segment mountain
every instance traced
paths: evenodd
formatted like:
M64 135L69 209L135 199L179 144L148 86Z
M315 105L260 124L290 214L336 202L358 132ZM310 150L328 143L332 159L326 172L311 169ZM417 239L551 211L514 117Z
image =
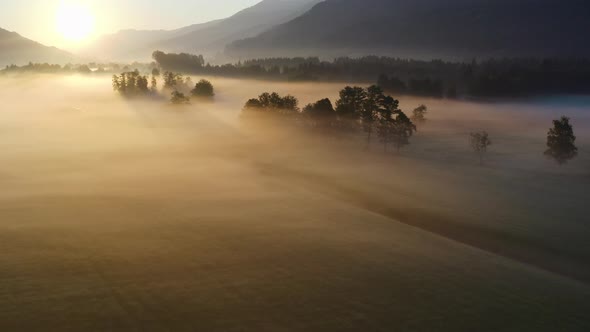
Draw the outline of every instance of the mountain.
M233 42L227 48L226 53L234 57L295 56L317 55L330 57L346 55L378 54L404 57L466 59L473 57L508 56L590 56L590 45L587 41L587 33L590 29L590 7L587 0L358 0L326 0L299 17L284 24L275 27L255 37Z
M289 21L303 14L322 0L264 0L253 6L245 9L228 18L202 24L198 24L172 31L161 30L157 31L146 31L126 30L100 39L93 45L84 51L85 55L106 59L123 60L148 60L155 49L167 52L184 52L214 55L222 52L227 44L237 40L255 36L275 26Z
M203 50L212 51L222 51L228 43L241 39L255 36L279 24L287 22L299 16L307 11L321 0L265 0L252 7L245 9L215 25L211 27L197 30L182 36L174 38L160 44L161 48L166 51L182 51L195 53L199 53Z
M12 64L21 65L32 62L59 64L63 64L74 61L75 57L71 54L53 47L49 47L23 37L17 33L8 31L0 28L0 68Z
M105 35L101 37L93 43L80 51L84 55L91 58L106 59L126 61L130 61L150 58L152 51L158 48L158 43L171 39L196 31L217 25L223 20L217 20L206 23L197 24L173 30L122 30L114 34Z

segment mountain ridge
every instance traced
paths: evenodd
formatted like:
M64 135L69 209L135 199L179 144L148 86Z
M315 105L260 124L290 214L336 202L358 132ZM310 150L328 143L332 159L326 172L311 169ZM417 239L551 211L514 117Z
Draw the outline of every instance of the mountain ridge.
M301 1L285 0L264 0L252 6L246 8L227 18L193 25L173 30L136 30L130 29L122 30L115 34L105 36L85 50L83 55L116 60L148 60L154 50L161 50L167 52L183 52L204 54L210 56L221 54L227 44L239 39L253 37L279 24L286 22L303 14L313 6L324 0L305 0Z
M24 37L15 32L0 28L0 66L4 66L13 64L20 65L30 62L48 63L63 64L74 61L76 57L72 54L52 46L47 46L40 43Z
M583 31L590 31L590 24L586 18L590 16L590 7L583 0L521 0L516 2L505 0L453 0L444 2L428 0L326 0L299 17L253 37L230 43L226 49L227 54L234 57L287 56L333 56L374 54L418 58L454 58L520 56L590 56L590 47L583 36Z

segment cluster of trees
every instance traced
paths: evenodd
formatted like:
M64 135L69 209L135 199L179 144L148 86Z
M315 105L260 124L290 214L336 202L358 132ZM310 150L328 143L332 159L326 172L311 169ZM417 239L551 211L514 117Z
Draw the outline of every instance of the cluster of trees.
M186 92L190 91L191 87L193 84L192 79L188 76L184 77L183 75L179 73L167 71L163 73L163 85L164 89L182 92Z
M157 64L164 70L169 71L175 71L187 73L191 73L195 70L204 66L205 62L203 55L194 55L185 53L175 54L172 53L168 54L160 51L156 51L152 53L152 57Z
M167 54L159 51L153 54L155 62L164 69L196 74L242 77L277 80L302 80L375 82L389 93L409 94L422 96L455 98L463 96L484 97L517 97L544 94L577 93L590 93L590 59L531 59L527 58L476 60L469 62L450 62L439 60L427 61L371 56L356 58L341 57L330 61L320 61L318 57L304 58L271 58L250 60L234 64L214 65L206 64L201 56L182 54Z
M137 70L130 72L124 72L119 75L113 75L112 80L112 85L114 90L118 92L123 96L127 97L144 96L157 91L157 83L156 79L152 75L151 86L150 88L149 83L148 76L142 75Z
M247 101L244 107L244 111L264 111L269 113L285 115L290 115L297 114L300 110L298 106L299 102L298 99L291 95L281 96L278 93L274 92L272 93L263 93L258 98L254 98Z
M385 151L389 145L393 145L398 151L403 147L409 144L409 139L416 132L417 127L399 107L399 101L385 94L381 88L374 86L367 88L346 86L340 93L340 98L335 102L335 107L329 99L323 99L299 109L297 97L289 96L283 97L276 93L264 93L257 98L248 100L244 107L244 112L260 112L283 116L288 115L290 119L295 119L297 123L316 129L329 134L363 132L366 137L368 148L376 135Z
M204 99L212 99L215 94L213 85L210 81L203 79L199 80L195 85L189 76L184 77L182 74L173 72L166 72L163 74L164 86L164 90L171 91L172 95L171 102L175 104L185 104L190 102L189 93L193 98Z
M143 75L137 70L129 72L124 72L119 75L113 75L112 80L113 89L126 97L133 97L153 95L158 95L158 78L162 75L163 85L163 89L165 93L170 93L171 97L170 101L174 104L186 104L190 102L189 94L196 98L213 98L215 94L213 85L209 80L202 79L194 85L190 77L184 77L182 74L173 72L165 72L161 75L159 69L153 68L150 80L147 75Z

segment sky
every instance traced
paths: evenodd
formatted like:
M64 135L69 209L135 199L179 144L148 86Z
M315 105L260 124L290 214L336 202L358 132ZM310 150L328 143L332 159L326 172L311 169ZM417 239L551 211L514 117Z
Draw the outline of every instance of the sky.
M76 48L73 42L67 39L60 33L56 18L58 10L63 2L83 6L94 16L93 33L82 42L78 41L76 44L87 42L92 38L107 33L112 33L122 29L172 29L225 17L229 16L260 1L261 0L0 0L0 28L16 32L26 37L50 46L54 46L66 48Z

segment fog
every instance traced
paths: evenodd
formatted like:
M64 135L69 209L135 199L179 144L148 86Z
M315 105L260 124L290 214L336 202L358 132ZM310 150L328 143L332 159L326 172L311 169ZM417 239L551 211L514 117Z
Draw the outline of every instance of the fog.
M590 99L577 97L498 101L455 101L399 96L401 109L408 112L423 103L429 107L428 121L419 127L409 146L399 153L383 152L378 143L366 150L363 137L338 139L309 134L307 130L264 122L246 123L239 116L245 101L267 91L297 96L301 106L327 97L335 101L341 88L355 83L286 83L209 78L217 90L214 102L172 107L164 100L127 101L112 91L109 77L48 76L0 77L0 330L42 331L47 325L63 331L95 330L204 331L323 331L392 330L432 331L444 321L446 330L503 330L589 330L590 230L586 208L590 176ZM542 156L550 121L564 115L570 116L577 138L579 157L562 167ZM482 167L467 143L470 131L487 130L493 142Z

